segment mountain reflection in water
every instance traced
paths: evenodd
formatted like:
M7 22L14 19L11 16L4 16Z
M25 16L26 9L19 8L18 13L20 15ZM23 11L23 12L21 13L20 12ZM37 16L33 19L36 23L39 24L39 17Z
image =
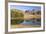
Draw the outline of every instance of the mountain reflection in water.
M40 20L39 22L34 20L25 20L20 24L27 25L41 25L41 24Z

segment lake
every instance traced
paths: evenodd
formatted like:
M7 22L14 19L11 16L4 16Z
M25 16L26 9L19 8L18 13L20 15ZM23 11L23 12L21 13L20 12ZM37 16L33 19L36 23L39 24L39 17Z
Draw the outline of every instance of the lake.
M35 20L25 20L20 24L29 25L41 25L41 22L39 22Z

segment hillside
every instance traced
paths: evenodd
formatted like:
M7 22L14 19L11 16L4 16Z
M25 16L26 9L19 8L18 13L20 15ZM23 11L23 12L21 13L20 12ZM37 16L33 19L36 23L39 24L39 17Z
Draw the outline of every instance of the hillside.
M18 17L23 17L24 16L23 11L16 9L11 9L11 17L15 18Z

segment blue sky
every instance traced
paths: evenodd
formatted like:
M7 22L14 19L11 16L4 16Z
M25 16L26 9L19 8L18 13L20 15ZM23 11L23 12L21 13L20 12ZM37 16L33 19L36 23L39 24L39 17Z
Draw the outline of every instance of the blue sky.
M30 10L34 9L37 10L41 10L41 6L29 6L17 5L11 5L10 8L13 9L24 10L25 11L26 10Z

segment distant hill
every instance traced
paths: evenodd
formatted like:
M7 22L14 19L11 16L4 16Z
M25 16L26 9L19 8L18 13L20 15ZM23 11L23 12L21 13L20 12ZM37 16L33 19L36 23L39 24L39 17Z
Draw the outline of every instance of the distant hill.
M34 15L36 13L37 14L41 14L41 11L39 10L26 10L25 13L32 14Z
M11 11L16 12L16 11L19 12L17 11L22 12L22 10L16 9L11 9Z
M11 9L11 17L15 17L13 18L18 17L23 17L25 15L23 13L24 11L16 9Z

